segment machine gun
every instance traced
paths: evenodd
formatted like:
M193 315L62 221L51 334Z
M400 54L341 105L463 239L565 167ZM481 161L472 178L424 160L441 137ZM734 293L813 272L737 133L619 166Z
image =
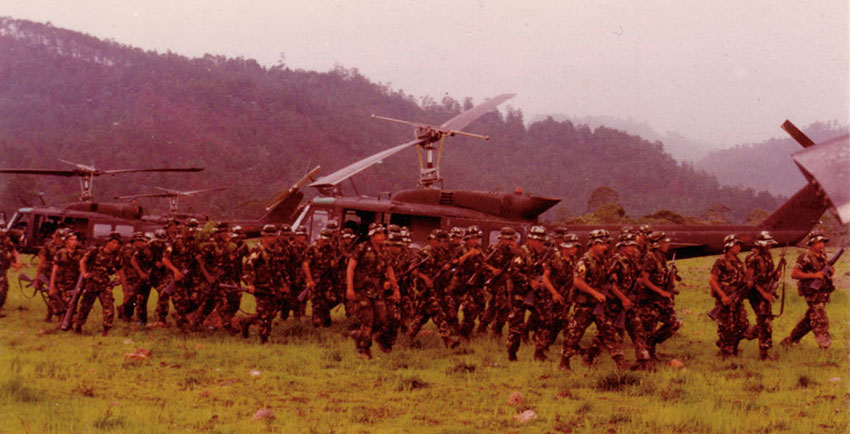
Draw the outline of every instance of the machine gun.
M255 290L252 294L247 288L242 286L238 284L228 284L224 283L219 285L223 289L237 290L242 292L251 294L257 296L276 297L280 296L272 292L263 291L255 288Z
M748 290L748 286L746 282L744 282L732 288L727 293L727 297L733 301L729 305L733 305L739 302L739 301ZM720 312L725 306L722 304L716 306L707 314L712 320L716 321L718 316Z
M775 318L781 316L784 311L786 289L785 284L784 277L787 264L785 256L787 248L787 243L780 254L780 260L777 264L772 282L769 286L771 294L775 294L781 281L782 284L781 295L780 313L776 315L771 315Z
M337 271L337 265L340 258L334 258L331 263L318 277L314 282L316 286ZM307 286L296 297L299 302L305 301L308 297L311 291L309 286Z
M36 292L46 293L48 291L44 288L49 286L50 283L48 278L43 274L39 274L36 279L29 276L25 273L21 272L18 277L19 288L23 291L24 282L28 286L33 288L33 292L31 296L28 296L28 298L34 297Z
M832 282L832 278L834 271L834 265L846 250L842 246L828 261L818 272L823 273L824 279L814 279L807 285L800 286L801 295L811 295L822 289L824 284L828 284L827 288L830 292L834 290L834 286Z

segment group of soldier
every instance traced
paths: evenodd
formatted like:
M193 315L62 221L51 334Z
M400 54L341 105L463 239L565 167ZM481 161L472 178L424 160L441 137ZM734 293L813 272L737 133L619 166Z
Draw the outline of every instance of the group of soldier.
M64 328L80 332L96 299L103 308L103 335L114 326L113 286L122 284L124 297L117 309L119 319L148 324L148 302L152 289L158 292L154 324L167 325L170 313L181 332L200 328L215 312L219 326L249 338L251 325L258 325L260 342L267 343L275 317L303 316L309 300L313 326L330 327L332 309L341 305L350 319L349 332L361 357L370 359L373 340L383 352L390 352L400 332L413 339L430 319L447 347L454 348L478 333L499 336L507 323L507 357L514 362L522 342L534 345L534 359L543 361L560 333L564 333L559 367L570 370L570 359L578 355L589 366L605 350L621 370L629 367L623 352L627 335L634 350L634 369L649 369L660 356L656 348L682 327L674 311L677 275L674 264L668 264L669 237L646 226L623 229L615 240L604 228L592 231L586 244L560 227L548 233L543 226L531 226L522 246L513 227L503 227L494 246L482 247L482 231L477 227L432 230L423 249L413 249L408 228L371 223L363 240L331 219L311 245L304 227L264 225L257 245L249 247L240 228L219 223L205 240L194 218L182 223L170 220L150 238L138 232L126 243L114 232L104 245L84 250L74 232L61 228L41 250L36 276L47 288L47 321L62 317ZM759 357L765 360L772 345L772 307L785 259L775 265L769 249L776 243L768 232L762 232L746 260L738 258L743 242L731 234L724 241L724 254L713 264L709 283L717 307L709 314L717 321L720 356L736 356L741 339L759 339ZM795 343L812 330L820 347L830 346L825 306L833 289L824 248L827 238L817 231L809 236L809 249L799 257L791 273L810 308L783 344ZM8 290L7 268L22 266L9 237L0 239L0 308ZM237 318L243 291L256 298L256 313ZM579 345L590 324L595 324L596 334L585 349ZM756 326L749 326L743 300L749 300L756 315Z

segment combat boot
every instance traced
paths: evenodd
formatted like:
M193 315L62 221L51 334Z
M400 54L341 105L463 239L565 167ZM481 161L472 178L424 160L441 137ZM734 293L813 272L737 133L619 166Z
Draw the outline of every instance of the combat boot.
M569 371L571 370L569 358L565 357L562 356L560 360L558 368L561 370L565 371Z
M261 335L260 338L260 344L266 344L268 341L268 336L265 336Z
M630 368L630 364L625 360L624 356L620 355L616 356L614 356L613 359L615 362L618 370L627 370Z
M548 359L543 349L536 349L533 356L535 361L543 362L548 361Z
M759 360L764 361L769 359L768 349L761 349L760 347L759 352Z
M360 351L360 357L366 360L370 360L373 358L371 352L370 348L362 348Z
M517 356L516 351L510 352L509 350L508 354L508 358L509 362L514 362L518 360Z
M242 337L246 339L249 337L250 329L251 322L246 320L241 325L241 331Z

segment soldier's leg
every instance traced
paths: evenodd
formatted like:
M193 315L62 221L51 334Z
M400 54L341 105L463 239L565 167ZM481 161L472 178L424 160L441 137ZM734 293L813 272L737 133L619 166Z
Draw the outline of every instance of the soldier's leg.
M240 307L242 295L240 291L236 290L230 290L225 293L225 298L222 311L222 319L226 327L235 332L234 319Z
M511 307L508 319L508 337L507 348L509 361L517 361L516 354L520 346L521 341L526 329L525 317L526 315L526 308L523 302L524 296L514 294L511 298Z
M676 317L674 309L672 307L658 308L657 321L661 323L659 327L651 337L651 345L657 345L665 341L671 337L680 329L682 324L680 320Z
M800 341L803 337L811 331L812 327L810 320L812 308L811 303L810 303L808 308L804 315L801 319L795 326L792 330L789 336L782 342L796 343Z
M470 338L475 327L475 319L480 316L483 307L472 297L468 297L464 302L461 309L463 313L463 318L459 332L460 336L468 339Z
M132 321L132 315L135 309L135 303L136 293L138 289L137 287L140 282L138 279L127 280L127 285L122 287L122 303L117 306L117 310L118 318L127 322Z
M488 298L479 319L478 332L480 334L486 333L487 328L491 324L495 317L495 295L493 290L487 290Z
M317 328L323 325L329 317L328 307L328 303L323 292L316 288L313 293L310 301L311 307L311 322L313 326Z
M619 369L624 369L627 367L622 350L621 339L618 334L618 329L615 325L616 317L611 317L614 315L601 315L595 317L594 322L597 328L597 333L603 346L614 361Z
M573 314L569 319L561 353L560 369L569 369L569 359L576 354L580 352L579 344L587 328L593 321L593 313L594 306L586 305L575 305Z
M384 301L385 311L385 317L384 325L381 329L379 343L382 343L382 351L386 347L391 348L394 344L399 331L401 316L401 309L399 303L391 300Z
M391 351L398 328L398 324L393 317L392 308L385 300L381 299L377 299L373 301L374 320L373 325L372 334L378 343L381 350L388 353Z
M259 297L257 300L257 312L256 319L259 323L259 330L258 332L261 344L267 343L271 332L272 323L276 315L279 308L277 300L273 297Z
M634 308L626 312L626 328L634 347L636 361L640 364L645 365L650 358L646 336L638 313Z
M178 282L171 294L171 300L173 304L175 321L178 327L181 331L185 331L189 324L187 316L191 310L191 304L189 289L185 287L185 285Z
M372 300L364 295L358 295L357 304L357 315L360 321L360 327L353 335L358 352L365 358L371 358L372 333L375 320L375 315Z
M99 296L93 287L87 287L80 297L78 309L74 321L74 327L75 331L79 332L87 319L94 302Z
M534 359L538 361L543 361L547 359L545 354L550 344L554 318L553 306L541 303L537 306L536 311L539 316L536 330L534 332L533 338L535 346Z
M0 273L0 308L2 308L5 304L9 288L8 277L8 270L2 270Z
M456 348L460 343L453 336L456 330L456 328L452 326L446 317L445 307L437 297L431 297L430 303L426 307L431 319L438 328L438 332L447 348Z
M431 302L430 298L425 300L421 299L417 302L414 314L410 322L408 330L408 337L412 339L418 334L421 329L431 317L431 312L434 310L431 306Z
M720 356L727 357L734 355L736 346L742 337L736 323L736 316L738 312L737 306L733 305L731 306L723 306L719 311L716 319L718 339L716 343L720 351ZM720 303L718 300L716 303Z
M135 302L136 314L139 324L143 325L147 323L147 307L151 291L151 285L146 281L141 283L137 292Z
M158 297L157 304L155 310L155 315L159 322L166 323L170 308L170 304L169 306L171 296L170 293L163 293L163 289L169 284L170 280L165 280L159 284L156 288L158 293Z
M756 324L755 329L758 335L759 343L759 358L763 360L767 358L769 349L772 348L772 304L765 300L761 300L753 305L756 315Z
M99 292L98 296L103 312L103 335L105 336L114 324L114 296L112 290L109 288L105 288Z
M829 321L825 309L825 302L819 302L810 304L810 310L811 312L809 322L810 324L817 343L820 348L828 348L831 344L831 338L829 332Z

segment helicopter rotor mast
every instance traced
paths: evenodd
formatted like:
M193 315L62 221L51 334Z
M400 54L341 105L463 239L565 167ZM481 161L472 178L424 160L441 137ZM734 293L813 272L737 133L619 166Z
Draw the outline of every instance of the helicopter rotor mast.
M426 163L423 165L420 158L420 170L419 185L425 188L431 188L436 184L442 181L439 172L439 165L444 141L445 137L459 135L485 140L489 140L489 136L476 134L467 132L411 122L372 114L372 118L387 121L404 124L415 127L415 135L417 140L419 140L418 146L426 151ZM434 154L435 148L434 144L439 140L440 144L435 165Z
M373 118L404 124L415 127L415 139L369 156L314 181L309 186L317 188L321 192L326 194L338 189L337 185L354 175L403 150L415 147L426 150L428 154L427 161L423 166L420 162L420 185L428 188L440 181L439 174L439 154L436 166L433 159L434 143L443 140L446 136L463 135L487 140L488 136L480 135L461 131L467 126L486 113L516 95L514 94L501 94L463 112L439 126L433 126L380 116L372 115Z

